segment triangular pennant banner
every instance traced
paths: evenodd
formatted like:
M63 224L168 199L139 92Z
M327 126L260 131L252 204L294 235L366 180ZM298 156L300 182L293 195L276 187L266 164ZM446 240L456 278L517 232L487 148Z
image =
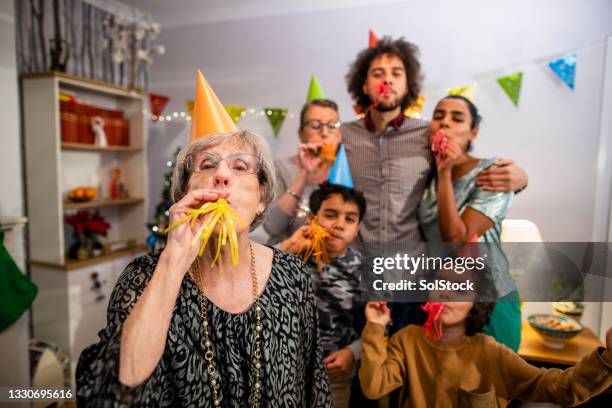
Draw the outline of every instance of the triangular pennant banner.
M194 100L188 100L186 101L186 105L187 111L189 116L193 116L194 106Z
M513 74L498 78L497 80L500 85L504 90L516 107L517 106L519 99L521 87L523 72L518 72Z
M419 119L422 118L422 113L425 102L425 96L423 95L419 95L416 101L413 102L409 107L404 110L404 116L411 118Z
M264 108L264 111L272 128L274 136L277 137L282 127L284 121L288 112L287 108Z
M237 124L240 120L246 113L246 108L242 106L229 105L225 105L225 108L228 113L234 122L235 123Z
M306 103L310 102L316 99L327 99L327 96L321 85L315 75L312 75L311 78Z
M150 108L152 113L155 117L159 117L161 115L169 100L169 97L161 95L151 93L149 94L150 104Z
M376 47L379 41L379 39L374 32L370 29L369 32L369 48L372 48Z
M549 62L549 66L556 75L572 90L574 89L575 74L575 70L577 61L577 54L574 53L566 57L562 58Z
M463 96L471 101L475 103L475 84L470 84L472 85L468 85L451 89L448 90L448 94L451 95L458 95Z

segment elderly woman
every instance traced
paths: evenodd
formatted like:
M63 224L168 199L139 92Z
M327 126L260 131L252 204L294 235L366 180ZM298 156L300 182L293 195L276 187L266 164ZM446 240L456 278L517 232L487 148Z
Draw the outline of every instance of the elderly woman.
M222 246L221 255L213 269L211 262L217 247L216 242L209 242L202 255L198 256L199 245L192 245L192 239L203 220L192 226L185 222L169 232L166 249L157 257L147 255L134 260L122 274L113 291L108 310L108 325L100 334L100 342L82 352L77 369L77 399L84 406L111 406L126 403L131 406L282 407L331 406L327 376L317 335L317 312L308 272L303 262L295 256L250 241L247 233L262 221L265 208L271 202L274 185L273 168L267 148L258 136L247 131L209 136L191 143L179 153L172 186L174 204L171 208L171 223L185 216L190 210L224 197L245 225L236 224L239 260L237 267L232 264L229 245ZM219 228L211 239L218 239Z
M275 161L278 179L275 191L277 199L272 203L263 225L265 230L270 237L269 244L276 244L289 238L298 228L304 224L308 214L308 202L311 193L318 188L318 185L326 180L332 165L329 161L323 160L320 154L322 145L327 144L336 147L341 142L340 124L337 103L327 99L315 99L305 104L301 111L298 135L301 143L297 155ZM285 245L281 244L281 249L285 249Z

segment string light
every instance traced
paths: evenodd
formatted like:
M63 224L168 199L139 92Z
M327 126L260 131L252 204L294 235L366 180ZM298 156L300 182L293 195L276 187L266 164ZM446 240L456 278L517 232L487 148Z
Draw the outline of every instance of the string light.
M146 116L153 121L164 122L171 122L175 121L180 122L188 122L192 120L191 115L184 111L178 112L172 112L171 114L158 116L150 113ZM251 108L246 108L240 113L240 117L243 118L249 115L257 117L261 117L270 116L273 114L273 110L267 110ZM292 119L296 118L297 114L290 111L285 115Z

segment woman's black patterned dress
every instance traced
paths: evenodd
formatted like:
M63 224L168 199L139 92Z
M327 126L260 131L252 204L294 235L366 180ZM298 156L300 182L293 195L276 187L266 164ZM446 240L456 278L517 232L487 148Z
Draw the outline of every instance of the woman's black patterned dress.
M213 403L206 362L203 356L202 329L198 288L189 275L185 275L174 308L163 356L150 378L138 387L130 388L118 383L118 368L121 330L122 325L148 283L157 263L157 257L143 256L133 261L121 275L112 293L109 305L107 327L99 334L100 342L84 350L80 357L76 373L78 405L88 407L136 406L157 407L213 407ZM307 269L301 259L275 249L269 281L260 298L262 310L262 340L261 407L330 407L331 403L327 374L323 362L317 331L317 310ZM254 307L241 314L227 313L208 301L209 336L213 345L215 365L220 375L222 407L250 407L251 391L254 380L253 366L255 321Z

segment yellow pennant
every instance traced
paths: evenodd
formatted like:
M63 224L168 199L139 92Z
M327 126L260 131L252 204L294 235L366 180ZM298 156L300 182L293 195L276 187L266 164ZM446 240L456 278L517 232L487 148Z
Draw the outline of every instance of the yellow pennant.
M472 85L468 85L451 89L448 90L448 94L451 95L458 95L463 96L468 99L472 102L475 103L475 90L476 84L470 84Z

